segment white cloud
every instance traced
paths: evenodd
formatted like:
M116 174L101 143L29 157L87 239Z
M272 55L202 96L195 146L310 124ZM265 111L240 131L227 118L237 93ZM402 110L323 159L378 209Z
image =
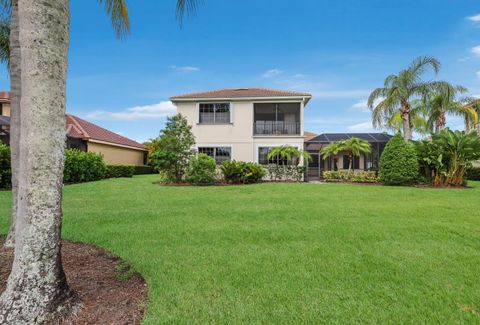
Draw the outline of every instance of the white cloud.
M171 65L171 69L172 69L176 71L189 73L187 72L198 72L200 69L198 67L190 66L177 66L173 65L172 67Z
M368 96L370 92L369 90L317 90L319 91L314 91L313 90L312 95L319 98L340 98L359 97Z
M369 122L363 122L351 125L346 128L350 131L359 132L375 132L375 130L372 125L371 121L367 121Z
M299 73L292 76L294 78L304 78L308 76L305 74L304 74Z
M476 15L467 17L467 19L476 23L480 22L480 14Z
M271 69L263 73L262 76L264 78L271 78L277 76L278 76L284 73L284 71L276 68L272 69Z
M356 109L365 112L370 112L370 108L368 106L368 101L363 99L361 100L360 100L351 107L354 109ZM376 99L373 104L374 107L378 105L383 99L384 98L378 98L380 99Z
M478 46L476 46L471 49L471 53L476 54L474 55L480 56L480 45Z
M104 120L122 120L127 121L147 119L158 119L173 115L176 113L176 107L169 101L163 101L156 104L150 105L131 107L119 112L97 111L92 112L87 114L87 118L91 119Z

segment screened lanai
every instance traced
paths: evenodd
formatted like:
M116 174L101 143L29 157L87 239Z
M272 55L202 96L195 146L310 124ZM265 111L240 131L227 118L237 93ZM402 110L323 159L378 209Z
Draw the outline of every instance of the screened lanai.
M378 170L379 159L384 149L386 144L392 136L385 133L324 133L305 141L305 150L311 154L312 158L308 166L308 178L311 179L321 178L323 170L340 170L349 169L350 162L347 158L345 153L340 153L336 156L323 159L319 152L323 147L335 142L345 140L354 137L362 139L367 141L371 144L372 152L361 156L354 159L352 169L359 170Z

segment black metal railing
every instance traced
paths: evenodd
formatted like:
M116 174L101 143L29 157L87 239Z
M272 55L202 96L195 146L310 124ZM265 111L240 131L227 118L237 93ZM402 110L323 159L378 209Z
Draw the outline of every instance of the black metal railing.
M299 122L289 123L281 121L255 121L253 127L254 131L254 135L301 135L301 127Z

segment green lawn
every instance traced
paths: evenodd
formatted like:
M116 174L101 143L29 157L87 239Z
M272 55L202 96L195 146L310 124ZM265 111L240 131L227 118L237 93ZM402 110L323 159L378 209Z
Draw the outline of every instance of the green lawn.
M110 180L66 187L64 209L65 216L63 232L65 238L99 245L127 260L145 277L149 285L149 305L145 324L174 323L370 323L392 324L449 323L480 323L480 183L472 183L474 189L460 190L442 190L331 184L267 184L225 187L161 187L152 184L158 176L142 176L131 179ZM0 233L6 233L10 192L0 192Z

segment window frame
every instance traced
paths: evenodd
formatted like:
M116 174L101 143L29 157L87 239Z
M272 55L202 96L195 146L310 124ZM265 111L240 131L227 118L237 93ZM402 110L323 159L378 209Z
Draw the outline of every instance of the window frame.
M232 146L228 146L220 145L221 146L213 145L204 145L202 146L198 146L197 149L198 154L202 153L206 154L214 159L217 165L221 165L223 161L229 160L230 162L232 159ZM218 156L217 150L219 150L219 149L228 151L229 153L229 159L217 160L217 154ZM203 149L213 149L213 156L207 153L203 152L200 151ZM219 156L222 157L226 157L224 156Z
M231 102L201 102L197 104L198 120L198 124L203 125L225 125L232 124L232 106L233 106ZM202 105L212 105L213 107L213 121L202 121L202 114L201 109L202 111ZM217 121L217 116L216 118L217 113L223 113L221 112L217 112L217 109L222 109L221 107L217 107L217 105L227 105L228 107L228 121Z

